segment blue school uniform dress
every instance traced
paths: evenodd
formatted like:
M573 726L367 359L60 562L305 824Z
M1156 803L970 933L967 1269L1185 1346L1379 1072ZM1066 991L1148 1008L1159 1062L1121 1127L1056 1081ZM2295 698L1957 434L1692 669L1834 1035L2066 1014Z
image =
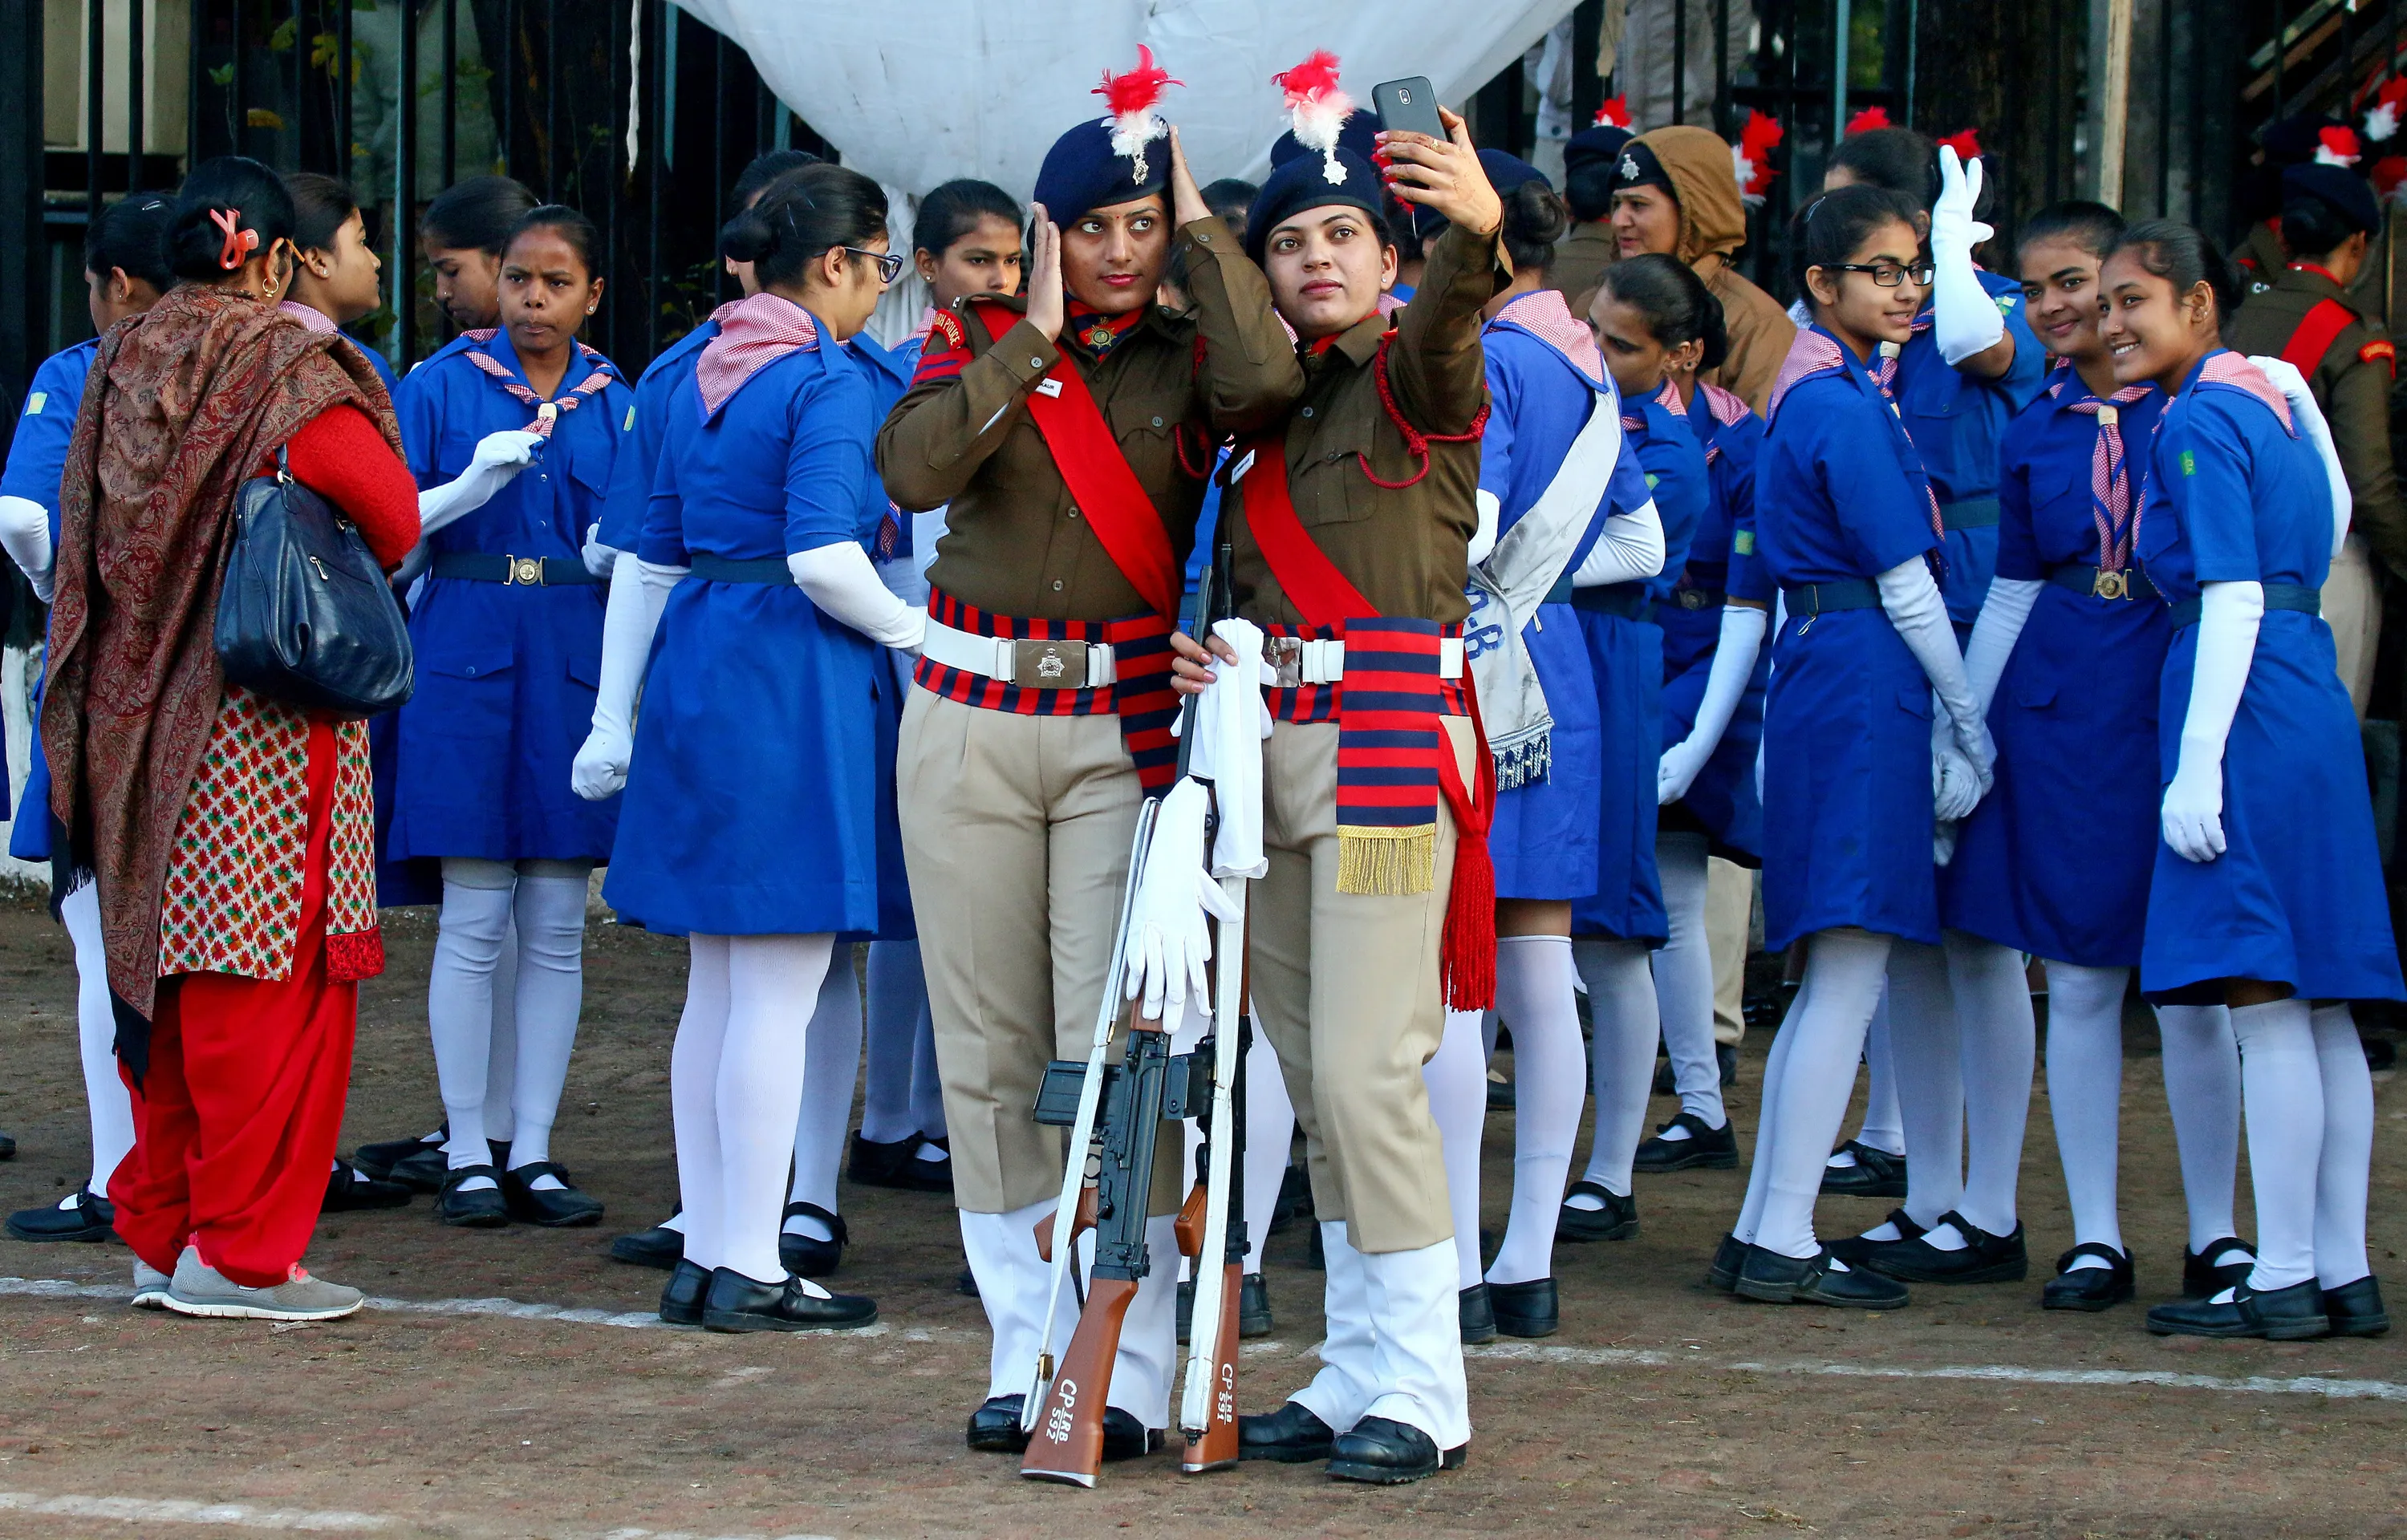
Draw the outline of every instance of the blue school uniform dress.
M2044 387L2049 358L2030 328L2019 282L1977 269L1975 275L2004 318L2006 334L2015 340L2015 359L2005 374L1991 380L1966 374L1948 364L1936 343L1930 305L1926 305L1891 371L1880 371L1893 397L1940 505L1946 535L1941 588L1952 621L1968 635L1995 571L1999 541L1999 454L2005 429Z
M2163 393L2143 386L2103 403L2068 369L2008 429L2002 449L1998 578L2045 583L2007 661L1987 718L1998 749L1995 784L1960 828L1955 857L1940 877L1945 925L2044 958L2097 968L2138 967L2158 836L2158 697L2172 629L2168 605L2137 569L2129 546Z
M1665 552L1663 572L1652 579L1574 590L1573 602L1594 676L1604 743L1595 812L1597 857L1594 879L1574 905L1573 932L1660 944L1668 935L1656 857L1664 640L1657 617L1674 590L1711 496L1704 457L1668 381L1662 391L1643 401L1622 401L1626 449L1637 461L1662 524Z
M854 940L913 940L917 934L899 825L897 768L900 720L909 692L910 655L881 648L883 666L873 671L872 686L876 700L876 838L878 917L875 930ZM872 389L872 434L908 388L924 346L925 332L918 333L895 348L888 350L863 332L844 345ZM881 572L890 568L913 569L912 518L890 500L874 468L863 487L858 537ZM923 586L918 602L926 601Z
M645 370L623 406L620 422L620 441L600 523L599 543L620 551L634 551L642 532L663 442L668 403L680 387L693 376L702 349L720 332L718 320L710 318L662 350Z
M1929 480L1895 411L1864 364L1817 325L1800 332L1773 389L1757 479L1757 551L1785 596L1786 617L1776 640L1764 722L1763 880L1767 947L1775 952L1817 930L1851 926L1931 945L1940 940L1933 852L1932 699L1927 676L1879 605L1875 576L1941 547Z
M858 539L879 416L872 383L846 349L820 341L763 364L706 417L697 381L684 383L670 404L662 460L637 554L648 563L692 568L667 597L647 680L616 850L604 895L624 918L660 931L729 936L872 931L878 922L875 682L887 675L879 647L820 612L785 572L788 555Z
M400 713L394 811L386 853L394 860L463 855L495 860L608 858L618 813L617 799L589 803L571 790L570 768L590 729L596 695L606 586L586 572L580 553L586 531L599 517L613 475L628 389L614 367L597 353L582 351L563 378L554 427L530 464L484 505L433 535L430 570L409 620L416 656L416 693ZM468 332L405 378L394 403L407 461L422 488L449 483L467 468L478 442L491 431L528 429L538 412L472 360L480 350L522 389L526 380L506 332Z
M30 384L0 479L0 495L20 497L39 504L46 512L54 552L60 536L60 487L88 371L98 350L98 339L90 339L49 357L37 368ZM11 831L7 852L20 859L45 863L51 858L50 804L50 774L38 728L42 682L36 681L33 701L35 722L27 780L16 808L20 814ZM8 811L5 742L0 743L0 816Z
M2333 525L2324 465L2265 376L2238 355L2220 349L2202 360L2162 415L2137 543L2148 576L2173 604L2174 632L2163 671L2158 713L2159 789L2170 784L2177 767L2198 645L2197 603L2202 583L2255 580L2265 586L2266 608L2222 761L2224 853L2210 862L2190 862L2159 842L2155 857L2141 967L2143 990L2159 1001L2221 996L2215 982L2234 977L2286 985L2307 999L2401 999L2403 989L2379 862L2357 720L2337 673L2332 633L2313 607L2329 568Z
M1753 600L1770 608L1775 587L1756 554L1755 476L1764 426L1738 395L1702 382L1686 417L1704 454L1710 496L1687 563L1667 600L1654 611L1663 636L1662 747L1684 742L1695 725L1720 638L1722 611L1730 600ZM1753 673L1718 743L1681 800L1659 812L1660 829L1705 834L1717 855L1752 868L1759 865L1761 810L1755 771L1772 648L1759 647Z

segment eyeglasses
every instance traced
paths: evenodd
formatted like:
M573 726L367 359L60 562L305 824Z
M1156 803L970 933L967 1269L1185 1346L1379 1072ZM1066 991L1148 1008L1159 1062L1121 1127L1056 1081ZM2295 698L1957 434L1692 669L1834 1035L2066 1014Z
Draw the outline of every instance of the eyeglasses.
M1823 270L1837 273L1861 273L1871 276L1875 285L1884 288L1895 288L1909 280L1918 287L1928 286L1932 280L1935 269L1928 262L1908 266L1888 262L1876 262L1869 264L1846 263L1826 265Z
M904 267L904 258L899 254L883 253L849 247L839 247L847 254L870 260L876 264L882 283L892 284Z

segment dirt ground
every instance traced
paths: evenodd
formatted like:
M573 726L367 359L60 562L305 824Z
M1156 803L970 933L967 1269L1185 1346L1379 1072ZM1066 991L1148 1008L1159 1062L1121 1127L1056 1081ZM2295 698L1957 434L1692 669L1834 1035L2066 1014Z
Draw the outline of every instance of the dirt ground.
M871 1334L781 1337L638 1328L663 1276L611 1263L607 1239L665 1214L673 1194L666 1067L684 972L681 945L599 925L590 945L585 1019L554 1151L611 1210L600 1230L445 1231L427 1207L326 1220L307 1260L323 1276L365 1287L378 1304L349 1321L299 1329L136 1313L121 1304L130 1255L119 1245L31 1247L0 1238L0 1536L174 1534L255 1528L411 1536L618 1536L1594 1533L1645 1535L2407 1536L2407 1330L2377 1342L2218 1343L2145 1335L2138 1306L2087 1317L2035 1307L2047 1261L2071 1241L2043 1083L2035 1095L2023 1193L2035 1273L2028 1283L1917 1292L1911 1308L1880 1316L1738 1303L1701 1286L1704 1260L1739 1205L1744 1171L1640 1179L1644 1233L1631 1241L1559 1249L1565 1329L1551 1340L1471 1349L1474 1440L1467 1470L1399 1491L1332 1484L1314 1467L1262 1467L1183 1478L1168 1455L1111 1468L1093 1492L1018 1481L1013 1462L965 1450L961 1421L982 1394L986 1342L977 1304L953 1291L961 1258L949 1209L938 1197L846 1187L854 1243L836 1285L877 1297L882 1325ZM82 1179L88 1153L74 1047L72 974L64 936L35 910L0 909L0 1123L21 1144L0 1173L0 1208L56 1200ZM422 999L432 923L404 914L392 926L392 969L366 988L345 1144L420 1131L437 1116ZM2152 1030L2136 1011L2128 1035L2124 1196L2144 1304L2176 1293L2183 1236L2175 1164ZM1299 1225L1273 1238L1267 1266L1278 1329L1244 1357L1244 1405L1265 1411L1313 1371L1320 1287ZM2383 1079L2374 1177L2373 1257L2407 1307L2404 1106ZM1509 1191L1512 1119L1488 1122L1487 1210L1500 1228ZM1765 1037L1748 1041L1731 1110L1751 1133ZM1873 1222L1882 1202L1826 1201L1826 1234Z

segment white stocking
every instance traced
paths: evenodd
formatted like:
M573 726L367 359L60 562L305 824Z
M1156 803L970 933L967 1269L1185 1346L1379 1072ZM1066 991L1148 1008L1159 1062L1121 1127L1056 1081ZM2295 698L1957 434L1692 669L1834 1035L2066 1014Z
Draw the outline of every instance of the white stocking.
M1257 1022L1253 1029L1246 1064L1246 1093L1244 1210L1247 1228L1247 1250L1244 1271L1249 1274L1261 1272L1261 1253L1291 1156L1296 1118L1274 1048Z
M1767 1155L1778 1143L1778 1111L1788 1059L1800 1034L1790 1028L1802 1021L1812 996L1810 973L1801 985L1773 1039L1763 1071L1753 1159L1743 1206L1730 1234L1741 1243L1753 1244L1759 1228L1762 1208L1769 1193L1772 1168ZM1853 1071L1849 1071L1849 1089L1852 1093Z
M1888 964L1889 1044L1908 1165L1908 1194L1901 1208L1919 1224L1930 1227L1962 1200L1963 1096L1960 1036L1944 954L1939 948L1899 940L1890 952ZM1866 1233L1885 1240L1893 1227L1885 1224Z
M730 939L696 934L691 937L688 996L673 1044L671 1066L672 1112L681 1205L684 1258L709 1271L724 1263L720 1195L722 1174L717 1086L730 1009Z
M518 1034L516 1023L520 939L514 916L505 931L501 950L493 969L491 990L492 997L485 1101L485 1130L487 1138L497 1143L513 1143L516 1130L513 1102L517 1074Z
M832 956L833 936L831 934L728 937L729 1003L715 1090L720 1162L719 1222L720 1264L763 1284L779 1282L788 1276L778 1257L777 1242L787 1174L804 1089L809 1002L816 1001Z
M1844 1120L1859 1056L1890 957L1892 938L1852 930L1817 931L1810 940L1804 987L1781 1031L1787 1051L1776 1091L1766 1081L1768 1136L1759 1137L1755 1158L1758 1173L1767 1173L1753 1225L1752 1243L1783 1255L1803 1259L1818 1253L1812 1216L1828 1154Z
M61 904L61 916L73 947L77 966L78 1043L89 1112L93 1158L88 1189L105 1197L110 1177L135 1139L129 1090L120 1076L114 1050L116 1027L107 982L96 882L88 882L68 894Z
M2010 1236L2017 1226L2017 1188L2034 1072L2035 1024L2024 959L2020 952L1952 931L1946 933L1944 952L1959 1033L1966 1152L1962 1195L1954 1207L1968 1222L1988 1235Z
M793 1172L789 1194L790 1202L809 1202L833 1213L839 1212L837 1181L862 1053L863 1022L860 982L851 964L850 947L847 945L833 954L806 1030L804 1092L792 1144ZM827 1222L805 1215L784 1221L783 1230L821 1241L834 1238Z
M516 992L517 1072L509 1099L515 1126L509 1160L513 1169L551 1159L549 1144L575 1044L581 1004L584 928L591 863L531 859L520 864L513 910L518 938L518 973ZM561 1185L548 1174L534 1183L538 1189Z
M2241 1122L2241 1081L2239 1055L2229 1011L2224 1006L2164 1005L2156 1008L2162 1046L2162 1074L2181 1166L2187 1219L2189 1250L2201 1254L2216 1241L2235 1235L2234 1196Z
M1585 1100L1584 1047L1576 1014L1571 944L1567 937L1524 936L1500 939L1497 962L1497 1011L1511 1024L1515 1054L1515 1161L1509 1217L1502 1243L1486 1277L1490 1283L1518 1283L1550 1277L1553 1242Z
M872 941L868 959L865 1084L861 1135L871 1143L890 1144L916 1137L921 1131L912 1115L913 1077L919 1020L927 998L917 940Z
M1580 937L1574 941L1574 962L1589 994L1593 1024L1593 1082L1596 1100L1595 1129L1585 1176L1618 1197L1630 1194L1631 1162L1643 1133L1659 1028L1656 992L1644 942Z
M2295 998L2231 1009L2230 1015L2240 1052L2245 1129L2257 1214L2257 1259L2250 1279L2251 1288L2264 1293L2317 1277L2314 1242L2316 1214L2316 1182L2323 1144L2325 1114L2322 1077L2308 1001Z
M2129 971L2129 968L2090 968L2050 960L2045 963L2049 1002L2046 1064L2048 1095L2076 1244L2096 1243L2125 1251L2118 1216L2118 1134L2123 1060L2121 1017ZM2075 1266L2105 1266L2103 1260L2087 1255L2075 1260Z
M1890 1008L1886 990L1868 1028L1867 1043L1863 1057L1867 1079L1866 1101L1856 1141L1898 1156L1906 1153L1895 1065ZM1843 1163L1853 1165L1851 1154Z
M431 1040L449 1130L446 1162L453 1171L491 1163L484 1117L489 1087L493 976L511 918L515 873L506 863L456 858L444 859L443 898L429 982L428 1010ZM471 1183L473 1189L491 1188L491 1180L479 1177Z
M1707 934L1708 842L1701 834L1673 833L1658 836L1657 856L1667 916L1667 941L1653 954L1653 972L1665 1046L1683 1109L1715 1129L1726 1124L1715 1034L1715 969Z
M1481 1282L1479 1175L1487 1095L1486 1061L1482 1051L1481 1012L1448 1010L1439 1052L1422 1067L1431 1111L1441 1134L1461 1290Z
M2371 1273L2366 1236L2370 1166L2374 1126L2374 1102L2370 1072L2348 1005L2343 1003L2314 1008L2311 1020L2319 1066L2324 1106L2324 1132L2317 1171L2314 1244L2314 1263L2321 1285L2328 1290L2357 1281Z

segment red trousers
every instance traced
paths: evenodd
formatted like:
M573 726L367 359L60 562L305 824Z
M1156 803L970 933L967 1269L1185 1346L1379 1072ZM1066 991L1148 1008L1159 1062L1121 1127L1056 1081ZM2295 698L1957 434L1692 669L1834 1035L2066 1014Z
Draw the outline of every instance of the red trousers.
M171 1274L186 1242L197 1245L203 1261L239 1285L266 1288L285 1281L306 1250L321 1208L345 1104L356 1028L357 984L330 982L324 952L330 836L337 756L334 728L314 722L309 736L307 839L302 907L292 972L280 982L208 972L161 980L153 1019L148 1076L132 1093L137 1140L108 1183L117 1231L144 1263Z

